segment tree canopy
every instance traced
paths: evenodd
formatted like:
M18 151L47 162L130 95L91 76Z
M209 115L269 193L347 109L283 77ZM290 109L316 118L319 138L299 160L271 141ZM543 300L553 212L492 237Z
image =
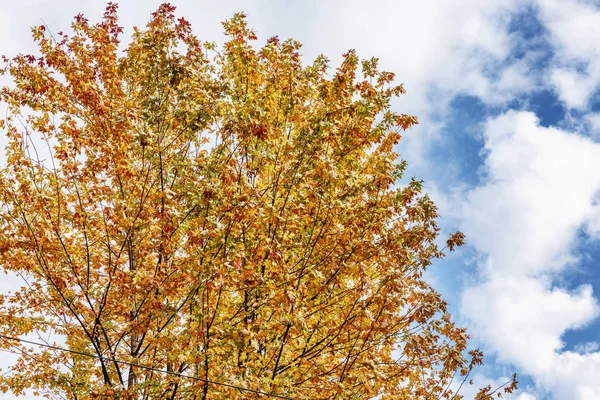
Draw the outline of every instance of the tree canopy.
M271 37L260 49L252 43L258 39L241 13L222 23L229 40L220 48L193 35L190 25L169 3L160 6L144 29L136 29L128 45L121 48L116 6L110 3L101 22L92 25L80 14L72 23L72 34L51 34L45 25L32 29L40 54L8 58L2 71L14 84L1 90L1 98L8 106L8 115L0 123L9 141L0 182L0 265L4 271L23 277L24 287L0 297L0 348L20 354L11 373L0 377L0 390L20 394L28 388L53 398L206 399L281 397L303 399L451 399L453 378L461 382L482 357L478 350L467 355L467 332L453 323L445 301L423 278L423 271L443 253L437 244L436 207L422 191L420 180L401 181L406 165L395 151L401 132L417 123L416 118L392 111L390 101L405 90L393 82L394 74L378 70L377 59L360 61L353 50L344 54L342 64L331 72L325 55L303 66L299 42ZM449 251L463 242L459 232L446 241ZM34 338L46 347L15 340Z

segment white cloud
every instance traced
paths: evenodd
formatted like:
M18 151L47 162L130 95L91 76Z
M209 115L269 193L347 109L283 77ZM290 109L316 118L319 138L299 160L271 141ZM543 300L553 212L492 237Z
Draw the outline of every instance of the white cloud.
M408 92L406 105L410 112L431 112L432 108L441 107L459 92L481 96L484 102L497 95L497 88L487 73L501 71L508 66L504 63L512 48L511 37L508 33L508 24L513 13L517 12L524 1L515 0L503 1L486 1L472 0L457 2L434 0L427 2L403 2L381 1L367 3L361 2L347 2L337 8L336 17L329 26L328 42L332 45L358 49L360 54L365 57L372 55L380 56L385 67L396 72L399 80L405 82ZM523 80L530 81L528 75L522 68L514 68L503 82L515 89L514 82L519 81L523 90ZM435 103L429 100L427 91L433 88L438 90Z
M600 136L600 113L588 113L585 117L585 122L587 122L588 126L588 130L591 135L595 138L599 138Z
M592 3L578 0L537 0L539 15L550 34L550 39L555 51L550 77L559 97L568 107L573 108L585 109L588 105L590 97L598 88L598 82L600 82L600 49L597 45L600 41L600 8Z
M517 61L505 68L501 73L498 80L494 81L495 91L500 94L499 99L507 99L519 93L526 92L533 89L536 85L531 76L530 66L529 66L527 61L521 60L522 61Z
M528 277L514 277L509 275L505 278L497 277L467 290L462 295L461 312L475 323L475 331L489 342L493 343L500 359L504 361L516 363L534 376L551 371L555 367L554 362L556 354L564 347L560 337L567 329L575 329L583 326L597 316L600 310L589 286L583 286L574 291L568 291L552 287L547 280Z
M591 57L596 57L600 56L600 50L597 45L600 35L600 11L594 3L589 1L573 0L537 0L541 17L546 27L549 29L557 47L564 55L575 61L586 61Z
M597 85L594 78L590 76L585 72L581 73L570 69L555 68L551 73L551 77L550 78L558 93L560 99L570 108L584 108Z
M593 200L600 185L600 145L595 144L589 139L553 128L540 127L536 118L532 113L520 112L509 112L489 122L485 130L486 171L488 183L470 192L463 213L465 230L471 233L470 243L482 251L493 256L495 267L500 266L500 274L509 273L522 275L562 268L574 259L569 250L569 246L577 229L596 212Z
M542 389L551 390L555 399L590 400L600 398L600 353L591 349L579 352L564 351L561 337L566 330L584 327L599 315L600 307L589 284L570 290L553 285L558 274L577 259L572 247L577 231L597 214L595 199L600 186L600 145L582 136L557 129L541 127L533 113L511 111L488 122L484 130L487 183L469 192L462 210L464 220L462 226L470 244L488 257L480 267L483 281L463 291L460 313L473 324L472 331L505 361L517 365L521 371L531 375Z
M600 350L600 343L596 342L586 342L582 343L578 343L578 344L574 346L574 352L582 354L591 353L595 352L599 350Z
M515 400L535 400L538 398L532 394L525 392L518 392L516 397Z

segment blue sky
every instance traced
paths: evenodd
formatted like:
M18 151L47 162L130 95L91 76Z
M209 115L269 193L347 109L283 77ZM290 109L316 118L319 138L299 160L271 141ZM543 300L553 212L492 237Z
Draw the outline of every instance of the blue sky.
M514 370L520 374L521 390L510 398L522 400L543 399L600 399L600 151L600 4L592 0L534 0L316 1L171 1L190 22L200 39L222 42L221 21L243 10L262 41L271 36L292 37L304 44L302 54L307 63L323 52L336 65L345 51L354 47L361 58L379 57L382 68L394 72L409 92L393 104L397 111L418 116L420 125L406 132L398 150L409 163L408 174L425 180L425 187L439 207L445 234L460 228L467 236L467 245L429 270L428 277L449 301L457 320L469 329L474 343L486 352L486 366L476 373L476 386L501 384ZM28 28L43 21L54 31L67 31L72 17L81 12L94 22L102 15L105 2L22 0L4 4L0 19L1 53L8 55L34 51ZM143 26L160 1L121 1L120 20L128 35L133 25ZM5 280L0 286L4 291L13 284Z

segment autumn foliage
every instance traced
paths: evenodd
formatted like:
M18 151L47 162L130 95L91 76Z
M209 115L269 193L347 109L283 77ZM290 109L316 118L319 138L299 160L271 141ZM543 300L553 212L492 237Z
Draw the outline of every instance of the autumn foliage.
M0 93L9 110L1 125L9 141L0 183L0 264L4 271L24 277L24 287L0 298L0 334L10 337L45 338L70 352L0 338L0 348L21 354L12 372L0 378L0 389L18 394L29 388L54 398L207 399L267 398L262 393L300 399L452 399L451 381L460 382L481 359L479 351L466 355L468 335L452 322L444 301L422 278L423 270L443 254L436 244L436 209L417 181L401 181L405 164L394 150L402 132L417 122L414 117L392 112L389 101L405 91L393 82L394 74L378 70L376 59L360 62L353 50L346 53L340 66L331 72L324 55L303 66L298 41L270 38L261 49L251 45L257 38L240 13L222 24L229 39L222 48L197 40L185 19L174 17L174 7L164 4L156 11L146 28L137 30L123 52L115 5L109 5L100 24L91 24L81 15L75 18L72 35L52 34L43 26L32 29L39 55L20 55L7 61L3 71L14 82ZM448 239L449 250L462 243L461 233Z

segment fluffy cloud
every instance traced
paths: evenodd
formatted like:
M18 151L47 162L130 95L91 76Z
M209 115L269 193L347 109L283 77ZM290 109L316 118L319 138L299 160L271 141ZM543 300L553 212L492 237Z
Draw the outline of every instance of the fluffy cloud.
M585 116L584 122L585 121L588 125L589 131L593 137L598 138L600 137L600 113L590 113Z
M321 44L330 47L328 54L334 53L341 48L356 48L362 56L376 55L381 57L384 67L397 73L398 79L406 83L408 93L403 104L409 112L420 113L444 110L447 101L459 93L469 94L481 97L485 101L504 101L531 87L532 82L527 65L520 63L506 63L513 47L513 38L508 32L512 16L520 10L525 1L516 0L502 1L498 0L449 2L441 0L424 2L404 2L382 1L368 2L350 1L336 7L335 18L327 27L327 43ZM435 102L430 101L431 91L435 91Z
M582 108L586 107L589 98L597 86L595 79L586 72L579 72L574 69L568 69L560 67L552 69L550 79L558 93L560 99L570 108Z
M489 122L485 130L485 171L488 184L471 191L463 213L465 218L464 229L471 233L471 243L481 251L494 256L494 267L488 272L502 275L508 272L523 275L560 269L574 259L568 248L577 229L597 212L594 199L600 186L600 147L587 138L552 128L538 127L536 118L532 113L510 112Z
M564 351L561 336L566 330L584 327L600 314L600 306L589 285L583 285L573 290L554 286L557 276L577 260L572 248L577 231L598 214L595 201L600 185L600 145L574 133L539 126L537 118L529 112L509 112L488 122L484 131L486 184L469 192L463 210L463 228L472 245L487 257L480 267L482 281L462 292L461 313L474 324L472 331L505 361L515 364L524 372L531 375L542 389L551 390L556 399L568 398L586 400L600 398L600 353L591 348L580 352Z
M580 0L537 0L539 15L544 25L550 34L550 39L555 51L550 78L561 100L570 108L586 108L591 97L598 88L598 82L600 82L600 50L597 45L600 40L600 9L592 2Z

